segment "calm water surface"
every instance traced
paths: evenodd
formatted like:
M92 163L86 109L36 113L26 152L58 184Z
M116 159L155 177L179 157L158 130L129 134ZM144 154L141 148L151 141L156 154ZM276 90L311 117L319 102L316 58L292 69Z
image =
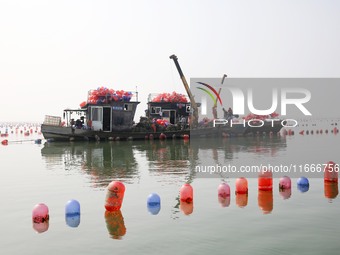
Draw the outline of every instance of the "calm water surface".
M339 223L340 206L337 185L325 187L322 178L310 178L309 190L303 193L297 189L296 178L292 179L291 194L284 197L278 190L278 178L274 179L273 193L257 191L257 179L249 178L249 196L235 197L235 179L224 176L215 178L200 178L195 171L195 166L203 163L208 159L219 164L248 164L260 162L285 162L293 161L323 163L331 160L340 163L340 135L329 134L303 136L232 138L223 140L207 139L194 140L187 143L183 141L159 141L83 143L50 143L34 144L33 140L40 137L37 133L27 137L10 133L8 146L0 146L1 173L0 188L2 201L1 214L1 254L161 254L338 254L340 246L339 239L340 234ZM104 205L107 185L113 180L121 180L127 185L122 210L116 214L106 215ZM50 211L49 225L39 226L46 232L38 233L32 226L31 213L34 205L41 202L47 204ZM81 205L81 217L79 227L71 227L66 224L64 211L66 202L71 199L77 199ZM192 209L179 204L179 188L186 182L190 182L194 188L194 201ZM156 216L148 212L145 199L153 191L161 196L161 210ZM222 182L227 182L231 188L230 205L223 207L217 197L217 187ZM182 212L193 211L188 216Z

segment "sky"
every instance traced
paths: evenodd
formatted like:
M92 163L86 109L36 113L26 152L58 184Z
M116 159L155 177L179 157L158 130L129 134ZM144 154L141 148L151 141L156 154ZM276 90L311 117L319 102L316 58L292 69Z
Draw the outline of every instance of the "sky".
M88 90L102 86L110 88L135 91L137 86L141 103L136 114L137 119L145 112L148 93L170 92L174 91L185 93L183 86L170 55L176 54L187 80L193 77L221 77L225 73L230 77L241 78L264 77L340 77L340 2L333 0L281 0L236 1L218 0L178 0L164 1L128 0L122 1L106 0L0 0L0 73L1 95L0 122L15 121L31 121L42 122L45 115L61 116L64 108L78 108L80 103L86 100Z

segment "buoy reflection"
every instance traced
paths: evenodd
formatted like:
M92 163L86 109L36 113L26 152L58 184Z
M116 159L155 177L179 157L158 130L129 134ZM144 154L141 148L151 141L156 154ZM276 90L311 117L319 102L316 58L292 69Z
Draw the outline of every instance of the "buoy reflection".
M258 205L261 210L262 210L263 214L268 214L272 212L273 208L273 194L272 190L258 190Z
M338 183L336 182L329 182L325 181L324 184L324 194L325 198L329 199L331 202L331 200L336 198L338 194Z
M122 239L122 238L126 233L126 227L125 227L123 215L122 216L121 210L111 211L107 211L106 209L105 214L105 218L106 224L109 234L112 239Z

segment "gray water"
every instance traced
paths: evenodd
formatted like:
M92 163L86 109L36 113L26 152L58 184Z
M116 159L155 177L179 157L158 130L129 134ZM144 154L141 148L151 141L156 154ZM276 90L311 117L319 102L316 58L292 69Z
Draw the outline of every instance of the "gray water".
M35 144L33 139L42 138L37 132L27 137L19 134L9 134L9 146L0 146L1 177L0 188L2 205L0 224L1 242L0 251L4 254L170 254L339 254L339 223L340 203L337 194L337 185L324 187L324 179L309 175L310 186L307 192L299 191L296 184L297 176L292 176L291 196L283 197L278 188L280 173L275 175L272 193L262 193L258 191L256 178L248 178L249 194L244 197L235 197L235 177L200 175L195 172L195 167L208 159L221 164L251 164L259 162L280 162L289 163L290 158L300 158L300 162L325 163L330 160L340 163L340 135L331 134L282 136L192 140L187 142L181 140L84 143L49 143ZM104 205L107 185L113 180L120 180L126 185L126 191L121 212L106 218ZM46 232L38 233L33 227L31 216L34 205L43 202L49 207L50 215L49 226L41 226ZM65 219L65 203L71 199L77 199L81 206L80 226L73 228L67 225ZM179 205L179 189L186 182L190 182L194 189L193 209ZM161 196L161 210L156 216L149 213L146 204L147 197L153 191ZM223 207L218 200L217 187L223 181L231 186L230 205ZM188 216L182 212L193 210ZM107 221L117 225L108 226Z

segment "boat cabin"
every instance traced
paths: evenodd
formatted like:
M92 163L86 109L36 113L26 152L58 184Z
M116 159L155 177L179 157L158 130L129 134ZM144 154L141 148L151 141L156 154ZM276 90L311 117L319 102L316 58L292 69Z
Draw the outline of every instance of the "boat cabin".
M148 108L146 111L146 116L151 119L162 119L172 124L176 124L183 121L182 120L184 117L186 122L191 112L191 106L187 99L185 100L170 100L166 97L159 99L159 94L157 95L150 94L148 98Z

